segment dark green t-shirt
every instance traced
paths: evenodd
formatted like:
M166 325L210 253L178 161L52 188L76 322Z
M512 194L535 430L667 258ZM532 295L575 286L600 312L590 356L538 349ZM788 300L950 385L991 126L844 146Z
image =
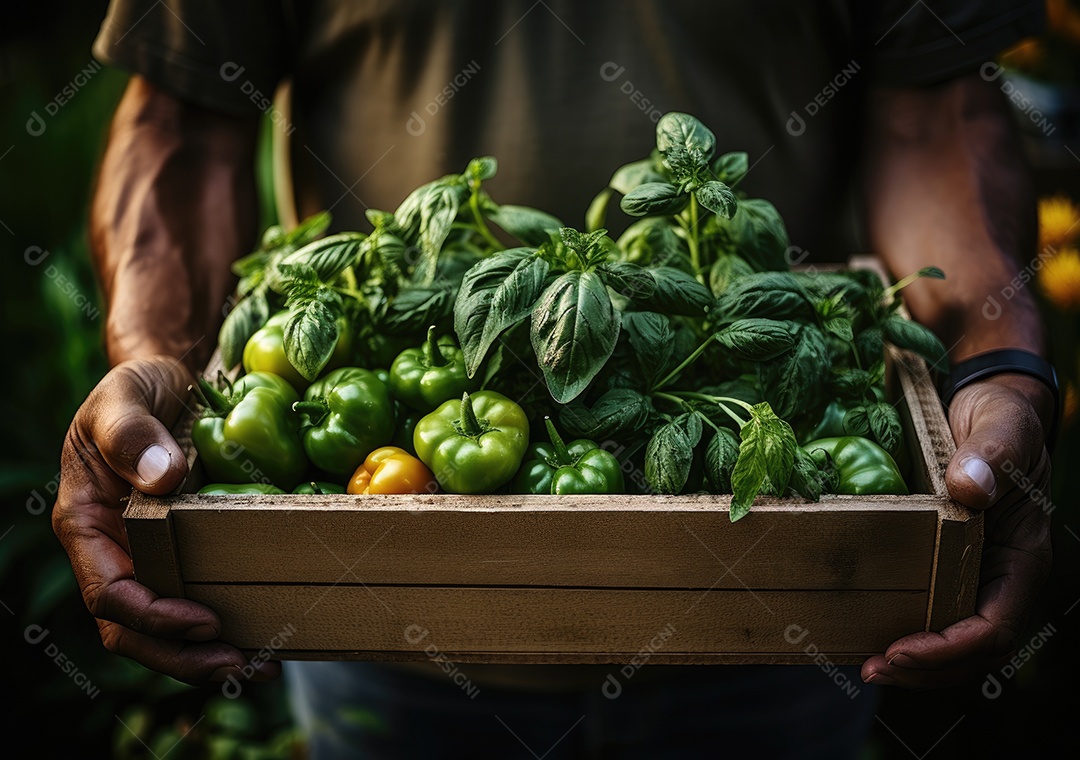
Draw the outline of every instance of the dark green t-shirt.
M815 260L847 257L833 244L859 156L863 98L869 85L922 86L972 71L1018 38L1038 31L1043 18L1041 0L938 0L913 4L910 0L726 0L708 3L685 0L546 0L460 1L321 0L299 3L246 0L114 0L93 50L99 59L141 74L179 96L210 108L240 114L267 110L279 81L292 79L291 109L271 115L290 141L296 202L301 215L331 206L338 228L365 228L364 207L392 210L413 187L462 168L475 155L496 155L501 167L489 190L499 202L536 205L579 227L589 201L620 164L645 156L653 143L654 121L665 111L694 113L716 132L720 151L747 150L753 167L742 188L775 202L787 222L793 243L813 250Z

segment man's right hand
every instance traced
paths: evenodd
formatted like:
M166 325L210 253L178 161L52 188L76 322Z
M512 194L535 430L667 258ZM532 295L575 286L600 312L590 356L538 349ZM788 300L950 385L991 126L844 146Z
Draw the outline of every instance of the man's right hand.
M108 650L131 658L150 668L191 684L235 676L249 663L238 649L215 641L222 627L219 619L211 609L187 599L161 598L135 580L122 517L123 503L133 487L151 495L166 495L180 488L188 474L185 456L168 430L184 411L192 376L184 365L169 357L162 356L125 362L115 367L92 392L73 419L64 444L58 499L53 512L53 527L69 556L86 605L97 620L102 640ZM253 678L265 681L279 674L277 663L266 663Z

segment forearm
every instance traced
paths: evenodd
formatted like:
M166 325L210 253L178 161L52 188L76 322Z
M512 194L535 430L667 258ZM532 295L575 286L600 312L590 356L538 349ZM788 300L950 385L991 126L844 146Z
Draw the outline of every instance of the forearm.
M924 281L905 289L905 300L914 317L934 330L949 349L953 361L990 349L1014 347L1044 352L1044 336L1032 292L1017 279L1025 269L1029 279L1037 244L1034 193L1003 97L994 86L975 75L929 90L876 92L871 105L867 193L871 242L894 275L904 275L931 264L943 269L947 282Z
M220 115L180 102L139 78L133 78L114 116L93 200L90 223L92 251L107 305L106 346L111 364L159 353L183 359L190 368L202 367L208 357L229 296L235 283L229 269L230 262L252 248L256 230L256 199L253 168L256 122Z

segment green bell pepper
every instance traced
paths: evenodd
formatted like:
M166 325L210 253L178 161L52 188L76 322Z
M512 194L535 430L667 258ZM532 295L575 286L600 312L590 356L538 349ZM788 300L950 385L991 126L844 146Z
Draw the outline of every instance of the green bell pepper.
M302 432L303 448L312 463L325 472L344 477L350 477L372 450L389 442L394 434L394 410L387 388L371 370L348 367L336 370L312 384L305 393L304 400L293 404L293 409L306 416L308 421Z
M197 494L208 495L218 495L271 494L283 494L286 492L272 485L262 483L230 484L217 483L205 486L198 491Z
M529 422L522 408L501 394L491 391L481 391L471 396L466 391L459 400L449 400L418 421L414 434L414 446L418 457L431 469L442 488L453 493L479 494L491 492L510 481L518 470L529 443Z
M468 376L462 351L450 335L436 339L435 326L431 326L422 347L406 349L397 356L390 368L390 389L395 397L409 406L423 412L429 412L448 400L461 398L462 393L476 390L478 383Z
M514 479L513 490L517 493L562 495L567 494L611 494L624 492L624 481L620 463L612 453L602 449L593 441L580 439L565 443L549 417L544 418L550 442L537 442L530 446L524 463Z
M831 459L837 470L836 493L857 495L874 494L908 494L908 489L893 458L881 447L869 439L855 436L841 436L820 439L804 444L803 449L812 456L817 452L823 452Z
M242 378L222 393L203 378L192 389L206 409L192 427L192 441L210 478L225 483L269 482L280 488L289 489L295 486L304 475L307 465L299 435L299 424L290 407L299 399L296 392L284 379L268 373L254 372Z
M335 494L344 494L346 490L342 485L325 481L309 481L298 486L291 492L294 494L307 494L312 495Z

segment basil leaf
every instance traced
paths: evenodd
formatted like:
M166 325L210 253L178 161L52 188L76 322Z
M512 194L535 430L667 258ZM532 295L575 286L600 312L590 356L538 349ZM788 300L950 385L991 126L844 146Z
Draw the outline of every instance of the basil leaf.
M290 362L305 379L312 381L317 377L330 359L338 340L338 326L335 315L326 304L318 300L313 300L304 308L293 313L285 325L284 334L284 345L286 356Z
M730 186L735 186L746 176L749 167L748 156L747 152L731 152L720 155L713 164L712 169L720 181Z
M696 414L686 413L658 429L650 440L645 452L644 471L646 481L653 492L663 494L679 494L688 480L693 459L693 450L701 435L701 422Z
M544 290L550 266L547 261L537 256L533 256L522 260L507 276L494 292L491 299L487 319L484 325L478 350L481 360L489 348L501 334L529 316ZM476 368L467 366L470 376L474 373Z
M776 209L769 201L762 199L741 199L738 204L738 210L732 218L727 228L738 253L759 271L775 270L780 271L788 269L787 252L790 246L788 235L782 218Z
M796 447L794 453L794 460L789 485L791 489L804 498L813 501L819 501L826 484L824 476L814 460L803 448Z
M871 373L865 370L847 367L832 370L828 380L828 385L834 395L844 399L853 400L863 400L875 382Z
M283 238L278 241L278 245L284 245L299 248L321 237L329 227L333 217L330 212L324 210L310 216L301 221L294 229L284 234ZM274 228L270 227L264 237L264 248L269 242L272 246L273 242L266 239Z
M721 254L714 262L710 270L709 282L712 293L718 298L726 292L731 283L740 278L755 272L744 259L734 254Z
M894 456L898 453L902 438L902 428L898 412L892 405L884 402L879 402L867 407L867 417L871 433L881 447Z
M732 472L733 496L729 518L733 523L748 513L756 496L766 487L773 493L783 494L790 478L797 446L793 431L787 423L775 415L768 404L760 404L753 407L749 421L743 425L740 431L741 440L738 459Z
M647 397L635 390L627 388L618 388L607 391L597 399L591 408L578 400L561 408L559 417L560 425L568 435L596 441L623 440L644 427L652 412L651 403Z
M689 152L699 151L704 161L710 161L715 151L715 135L699 120L688 114L677 112L669 112L660 118L657 124L656 146L659 151L665 153L678 146Z
M681 212L687 205L690 199L690 195L681 191L678 187L666 182L651 182L640 185L632 190L621 199L620 206L623 212L631 216L669 216Z
M854 345L860 360L864 365L873 364L882 360L884 351L883 332L881 327L873 326L865 329L856 335Z
M420 286L415 285L401 289L390 303L382 320L383 327L389 334L404 335L415 335L423 333L431 324L440 324L446 321L453 311L456 293L456 287L445 281L440 281L430 285Z
M614 264L608 263L603 264L597 271L604 283L618 294L636 302L643 302L653 295L656 289L656 281L649 270L635 264L623 262Z
M783 321L755 318L749 318L736 321L714 334L714 339L740 359L759 362L770 360L790 350L796 343L794 331L797 327L794 323Z
M735 215L738 207L736 198L730 187L722 182L714 181L708 181L699 187L694 194L700 204L719 216L730 219Z
M556 232L563 227L563 223L555 217L539 210L523 206L503 205L488 214L488 218L512 236L529 246L540 246L549 240L551 233Z
M225 318L219 332L219 344L222 362L227 370L234 367L241 361L245 345L251 337L269 318L269 306L265 293L261 291L256 291L238 303Z
M552 397L560 403L566 403L579 396L603 367L614 350L620 330L620 321L603 282L595 272L572 271L562 275L544 291L532 312L531 337L532 346Z
M893 315L884 321L881 326L885 339L894 345L904 349L912 350L927 360L932 369L943 370L948 368L948 359L945 347L934 333L924 326L920 324L899 316Z
M705 476L712 492L722 494L731 492L731 478L733 470L739 455L740 443L735 433L727 428L721 427L713 437L706 450L704 460Z
M655 217L647 217L633 223L620 237L616 244L629 262L660 266L667 265L672 259L684 255L684 245L668 220Z
M470 377L474 376L488 352L492 343L500 333L488 326L492 316L492 305L496 294L519 268L525 268L535 274L536 270L531 262L538 259L534 251L522 248L508 250L481 261L468 270L463 277L454 305L454 327L466 361L467 370ZM533 289L529 287L527 292L516 292L518 287L528 287L532 280L528 277L514 278L514 293L508 292L500 297L500 303L508 306L513 302L524 302ZM507 313L495 316L506 327L510 327ZM539 295L538 290L533 297L534 302Z
M438 256L456 218L464 195L464 188L460 186L445 186L425 196L420 211L419 243L422 251L428 256L426 267L419 263L416 268L423 272L420 282L427 281L434 276Z
M830 333L846 343L849 343L855 339L855 334L851 328L851 320L846 317L832 317L825 320L824 328L826 332Z
M859 405L851 408L846 412L843 421L843 425L845 432L849 435L867 437L871 435L871 431L867 407L864 405Z
M479 181L484 181L492 179L497 174L498 164L497 159L492 156L485 156L472 159L467 166L465 173L469 178Z
M814 317L814 310L799 280L789 272L762 272L742 277L731 283L718 302L726 316L733 318L742 317L760 317L764 318L809 320Z
M822 332L813 325L802 325L797 330L797 343L782 361L759 366L765 377L766 397L778 415L788 418L795 414L809 399L819 398L829 370L829 358L828 345Z
M363 241L367 238L365 234L354 232L347 232L334 235L308 244L282 259L282 264L287 265L304 264L311 267L320 281L329 283L343 271L357 262Z
M653 292L640 296L636 301L639 306L665 314L685 316L703 316L714 301L711 292L690 274L674 267L654 267L646 270L653 279Z
M653 159L645 159L624 165L615 171L609 183L609 188L621 194L626 195L640 185L652 182L664 182L665 178L657 169Z
M586 230L590 232L603 228L605 224L608 206L613 195L613 191L609 188L606 188L594 197L585 214Z
M671 365L676 342L675 332L668 317L652 312L625 312L622 316L622 325L634 354L640 366L647 385L651 386L667 372Z

